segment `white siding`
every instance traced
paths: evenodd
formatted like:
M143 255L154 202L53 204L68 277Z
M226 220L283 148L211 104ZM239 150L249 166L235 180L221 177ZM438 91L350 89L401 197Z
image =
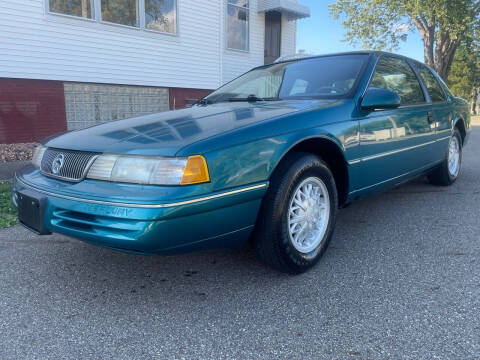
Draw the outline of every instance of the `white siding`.
M238 52L225 49L225 0L178 0L178 34L174 36L79 19L74 19L45 13L45 0L0 0L0 77L20 78L134 85L213 89L255 66L264 64L264 15L257 12L257 0L250 1L250 47L248 52ZM285 22L282 31L282 48L289 54L295 51L295 22Z
M222 77L223 83L230 81L242 73L247 71L252 68L264 64L264 45L265 23L265 17L264 13L258 13L258 0L250 0L250 40L249 45L251 49L247 52L243 52L225 49L223 55L222 70ZM296 21L288 21L285 15L282 15L281 46L281 56L286 55L292 55L296 53ZM221 42L225 42L224 36Z
M281 46L281 56L290 55L294 55L296 52L296 21L294 20L291 21L287 20L285 15L282 15L282 32L281 37L282 35Z

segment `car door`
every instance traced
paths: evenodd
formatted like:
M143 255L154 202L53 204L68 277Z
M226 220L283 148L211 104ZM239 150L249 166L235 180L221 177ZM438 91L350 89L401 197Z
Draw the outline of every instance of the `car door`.
M401 97L401 104L399 108L391 110L381 110L371 112L359 120L360 150L361 156L361 169L362 175L359 184L361 189L384 183L388 184L390 180L398 179L407 174L425 166L433 161L429 147L434 143L435 133L435 127L433 119L429 115L429 105L419 79L409 63L404 58L386 55L382 55L378 61L370 82L369 87L387 89L395 92Z
M430 105L430 113L434 121L436 132L436 143L434 144L435 148L432 154L435 156L435 160L439 161L444 158L448 143L451 136L452 123L454 115L447 95L440 84L436 76L428 67L415 61L413 65L414 65L428 93Z

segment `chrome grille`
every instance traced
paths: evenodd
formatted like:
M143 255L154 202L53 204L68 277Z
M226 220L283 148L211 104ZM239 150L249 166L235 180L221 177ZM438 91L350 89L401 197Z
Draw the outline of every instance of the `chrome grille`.
M41 172L47 176L49 176L69 181L79 182L85 178L88 169L99 153L66 150L49 148L44 153L41 163ZM58 159L59 157L63 157L62 166L55 168L54 163L55 159Z

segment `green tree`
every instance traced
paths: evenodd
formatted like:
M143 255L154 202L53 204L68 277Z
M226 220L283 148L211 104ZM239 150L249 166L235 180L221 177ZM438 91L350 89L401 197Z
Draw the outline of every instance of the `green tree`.
M474 28L460 45L455 55L449 77L447 82L450 88L455 95L470 99L472 113L477 114L477 104L480 93L480 26Z
M472 49L472 47L466 44L462 44L456 54L448 81L448 84L451 90L455 95L463 97L470 100L472 112L476 114L476 106L479 94L480 94L480 53L479 49Z
M423 42L425 63L433 67L443 79L447 79L457 50L463 40L467 37L474 27L480 26L480 0L384 0L339 0L330 6L331 15L336 19L341 18L346 31L346 40L356 45L360 40L365 48L382 49L392 50L398 48L400 41L405 41L411 31L417 30L421 35Z

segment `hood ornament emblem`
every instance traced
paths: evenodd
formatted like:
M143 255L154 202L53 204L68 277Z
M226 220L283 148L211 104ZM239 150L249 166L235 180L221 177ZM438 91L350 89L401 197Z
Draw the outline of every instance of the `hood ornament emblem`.
M58 175L63 166L65 161L65 157L64 154L58 154L54 159L52 163L52 173L56 175Z

